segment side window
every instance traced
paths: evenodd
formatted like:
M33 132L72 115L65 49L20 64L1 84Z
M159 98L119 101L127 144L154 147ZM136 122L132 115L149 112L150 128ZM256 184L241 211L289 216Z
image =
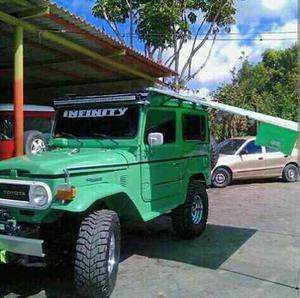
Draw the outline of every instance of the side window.
M171 111L150 110L147 115L147 116L144 140L145 144L147 144L148 143L147 138L149 133L153 133L155 132L162 133L164 137L164 143L174 143L176 140L176 113Z
M205 141L206 139L206 120L205 116L197 115L183 114L182 120L183 134L183 139L186 141L192 140L201 141Z
M277 149L269 147L266 147L266 153L278 153L279 151Z
M243 154L257 154L262 153L262 147L260 146L255 145L255 141L250 141L252 142L249 142L243 150L244 151Z

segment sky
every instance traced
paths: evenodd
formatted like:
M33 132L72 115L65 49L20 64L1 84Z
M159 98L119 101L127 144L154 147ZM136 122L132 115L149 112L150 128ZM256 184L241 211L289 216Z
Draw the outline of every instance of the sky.
M239 58L243 51L251 63L256 63L261 59L261 55L267 48L282 49L289 47L296 42L297 33L286 33L288 32L297 32L297 0L236 0L236 24L231 27L231 34L225 37L230 40L216 42L211 56L206 66L187 86L193 90L198 90L201 96L206 96L212 91L231 80L231 71L234 67L238 69L241 63ZM94 17L91 12L94 0L54 0L54 2L68 9L77 15L82 17L90 23L99 27L112 34L102 20ZM202 64L209 50L210 46L209 41L195 57L195 67ZM183 59L180 64L182 65L191 48L192 42L187 42L183 49L182 55ZM137 50L142 51L140 44L136 42L135 46Z

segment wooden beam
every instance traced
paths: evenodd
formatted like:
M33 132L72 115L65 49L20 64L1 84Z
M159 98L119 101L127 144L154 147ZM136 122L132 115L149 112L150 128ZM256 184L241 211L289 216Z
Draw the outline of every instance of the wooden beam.
M39 8L29 9L20 13L18 16L19 19L24 20L41 17L45 16L49 14L50 14L50 7L46 7L42 8Z
M30 84L26 84L25 86L26 90L39 90L51 88L64 87L69 87L78 86L85 87L83 86L102 84L106 83L123 82L128 82L136 80L136 78L129 78L125 79L123 78L119 78L117 79L113 78L113 79L102 80L100 81L96 80L92 80L78 81L77 82L71 81L62 81L58 83L50 83Z
M65 60L70 59L75 59L74 56L71 55L61 50L56 49L52 47L44 45L31 39L27 37L25 39L25 44L27 44L31 47L38 49L42 51L46 51L56 56L63 57L65 57ZM78 62L96 71L97 72L103 73L104 69L106 73L119 73L115 70L104 66L96 62L92 59L86 58L86 61L80 61ZM10 37L11 33L1 28L0 29L0 34ZM78 55L77 57L76 55L76 59L78 58L79 59Z
M85 58L75 57L77 58L65 59L51 59L34 62L27 62L25 65L27 70L30 69L35 69L44 66L50 66L60 64L64 64L76 62L81 63L87 62L91 62L94 60L89 58ZM0 68L0 72L8 71L12 71L13 69L13 67L9 65L5 65L1 67ZM123 55L123 53L121 50L118 54L118 52L114 53L111 55L107 55L107 57L115 57L121 55Z

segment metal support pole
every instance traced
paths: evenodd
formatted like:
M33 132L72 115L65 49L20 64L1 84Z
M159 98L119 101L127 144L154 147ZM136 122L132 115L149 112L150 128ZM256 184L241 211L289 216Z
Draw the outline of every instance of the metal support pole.
M14 129L15 151L15 156L23 155L23 145L24 123L23 107L24 101L24 84L23 77L24 73L23 68L23 27L17 26L15 30L15 38L14 61Z
M133 11L132 0L129 1L130 5L130 47L133 48Z

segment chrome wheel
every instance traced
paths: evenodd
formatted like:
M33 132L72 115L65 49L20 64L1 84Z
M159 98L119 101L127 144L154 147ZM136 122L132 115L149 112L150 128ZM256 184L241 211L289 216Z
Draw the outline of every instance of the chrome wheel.
M46 146L43 140L41 139L35 139L32 141L31 148L31 154L36 154L46 151Z
M295 169L291 168L290 168L287 173L288 178L291 179L295 179L296 175L296 173Z
M215 181L219 184L223 184L226 180L226 176L222 173L217 173L215 177Z
M115 237L113 233L110 238L109 251L108 265L108 271L109 275L111 275L115 267L116 263L116 248Z
M192 220L194 224L198 225L201 221L203 214L203 208L204 210L202 199L199 195L195 195L193 200L192 207Z

